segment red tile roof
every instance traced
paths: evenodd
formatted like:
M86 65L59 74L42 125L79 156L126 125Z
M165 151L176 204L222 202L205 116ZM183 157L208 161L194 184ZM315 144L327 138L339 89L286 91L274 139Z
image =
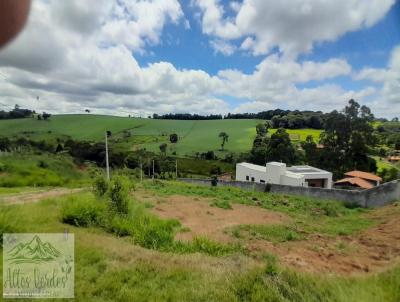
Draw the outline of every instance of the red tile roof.
M335 182L335 184L345 184L347 183L351 185L357 186L364 189L370 189L374 187L372 184L365 180L357 177L348 177L350 178L345 178L341 180Z
M371 173L360 171L351 171L344 174L347 176L348 176L360 178L368 180L377 181L382 181L382 178Z

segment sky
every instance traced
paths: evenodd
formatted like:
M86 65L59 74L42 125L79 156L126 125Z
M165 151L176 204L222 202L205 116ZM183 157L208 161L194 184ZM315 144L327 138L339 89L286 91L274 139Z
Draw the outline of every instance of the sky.
M0 50L0 110L7 110L15 105L53 113L84 113L86 108L97 114L145 116L152 114L177 113L218 114L261 111L275 108L330 111L343 108L350 98L371 108L376 116L390 118L400 115L400 0L334 0L243 0L239 1L211 0L67 0L33 0L31 12L26 28L15 40Z

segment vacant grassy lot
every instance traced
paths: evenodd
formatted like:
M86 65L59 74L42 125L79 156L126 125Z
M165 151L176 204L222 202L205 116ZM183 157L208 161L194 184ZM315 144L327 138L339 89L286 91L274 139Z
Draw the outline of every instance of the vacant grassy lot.
M36 140L54 141L58 137L64 138L68 136L76 139L98 141L103 139L106 130L110 130L113 134L112 144L116 148L132 150L140 148L145 148L151 151L159 152L160 143L169 143L169 134L177 133L180 141L176 144L169 144L167 151L169 154L174 153L180 156L192 155L198 152L215 151L218 155L223 156L229 152L237 153L249 151L256 133L255 127L259 120L221 120L199 121L158 120L94 115L57 115L52 117L47 121L39 121L33 118L13 120L0 120L0 130L3 136L24 136ZM321 131L310 129L288 130L293 141L300 141L312 134L317 141ZM223 131L228 132L229 140L225 146L226 152L219 152L221 141L217 135ZM125 136L128 130L130 137Z
M89 182L88 172L84 169L80 169L73 163L71 158L67 155L32 154L26 153L22 154L16 153L4 154L0 157L0 188L0 192L4 192L20 191L22 187L29 187L68 186L74 187L83 185ZM16 188L11 190L3 187Z
M75 292L77 301L391 301L400 301L400 267L396 266L395 256L399 256L398 220L400 216L400 207L392 206L377 210L348 209L339 203L327 203L316 200L291 196L246 192L230 188L207 188L175 183L151 182L137 185L131 200L135 222L126 226L115 224L118 230L126 229L128 233L119 237L110 230L84 219L103 208L103 204L88 192L50 199L37 203L0 207L0 227L3 232L63 232L67 227L76 237ZM167 209L181 198L189 203L200 204L204 212L203 219L217 220L216 211L225 211L232 219L223 235L241 246L241 248L227 248L231 243L224 241L220 243L206 240L177 244L169 239L161 245L147 245L154 237L174 229L177 234L186 234L194 231L183 224L179 225L179 217L169 224L150 213L157 213L157 206ZM264 223L254 218L252 224L242 224L234 218L244 210L236 211L237 205L265 213L269 219ZM80 214L80 222L89 222L78 227L61 222L75 213ZM222 209L211 204L215 201L225 201L231 204L231 209ZM369 270L357 266L371 256ZM307 266L296 265L290 260L307 261ZM331 266L331 273L327 274L330 262L338 266L336 270ZM87 211L78 213L74 210L84 207ZM386 260L379 260L380 251ZM141 236L154 233L149 237Z

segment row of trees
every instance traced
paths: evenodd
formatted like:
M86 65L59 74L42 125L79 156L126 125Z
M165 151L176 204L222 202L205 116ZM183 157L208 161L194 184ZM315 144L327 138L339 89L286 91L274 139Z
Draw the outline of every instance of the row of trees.
M225 116L219 115L203 115L184 113L170 114L162 115L154 114L152 118L156 119L185 120L208 120L231 119L256 119L271 120L273 128L277 128L298 129L305 128L322 129L327 115L319 111L316 112L312 111L300 111L296 110L294 111L277 109L275 110L270 110L257 113L243 113L233 114L229 113Z
M157 119L176 120L219 120L223 118L223 116L221 115L203 115L184 113L177 113L175 114L167 114L163 115L153 114L153 119Z
M20 106L16 104L14 108L10 111L3 111L5 110L0 111L0 119L15 119L31 117L34 115L35 111L30 111L32 110L20 108Z

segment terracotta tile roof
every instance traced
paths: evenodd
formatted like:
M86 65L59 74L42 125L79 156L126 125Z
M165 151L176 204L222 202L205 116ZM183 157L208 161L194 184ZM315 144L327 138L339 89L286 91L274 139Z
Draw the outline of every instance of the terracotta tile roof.
M382 178L371 173L360 171L351 171L344 174L347 176L356 177L368 180L377 181L382 181Z
M370 189L374 187L372 184L365 180L357 177L348 177L350 178L345 178L335 182L335 184L343 184L347 183L352 185L357 186L364 189Z

